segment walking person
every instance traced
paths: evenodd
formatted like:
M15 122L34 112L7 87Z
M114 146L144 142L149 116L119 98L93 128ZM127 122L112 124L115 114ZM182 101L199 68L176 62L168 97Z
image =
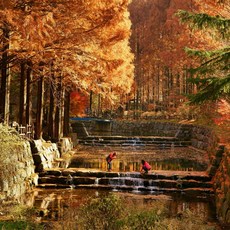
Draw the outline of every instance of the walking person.
M141 164L140 171L142 173L148 173L149 171L150 169L151 171L151 167L147 161L143 160L141 160Z
M107 167L108 171L111 171L112 169L112 160L116 158L117 155L116 152L112 152L114 153L110 153L106 158L107 163Z

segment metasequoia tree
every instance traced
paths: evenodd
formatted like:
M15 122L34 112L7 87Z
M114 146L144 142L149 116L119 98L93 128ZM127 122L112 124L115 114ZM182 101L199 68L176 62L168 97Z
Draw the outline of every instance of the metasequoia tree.
M12 1L8 12L4 11L8 18L8 22L14 26L14 32L8 41L12 44L9 51L16 53L14 70L16 74L21 73L21 95L25 96L21 100L20 112L24 114L25 108L25 100L28 106L30 99L30 90L29 86L38 81L38 87L33 95L37 102L36 137L40 138L42 134L42 129L43 113L44 109L48 115L50 124L49 135L58 140L63 134L63 121L68 119L68 113L64 113L64 109L68 108L69 100L69 95L72 90L78 89L86 93L93 92L100 94L103 97L107 97L111 102L117 98L120 93L126 93L130 91L132 80L132 57L128 42L130 34L130 23L127 11L128 0L112 1L107 2L103 1L86 1L77 0L61 1L55 0L51 2L47 0L37 1L16 1ZM21 120L28 120L26 112L26 119L21 118ZM50 106L46 106L46 102L50 103ZM48 94L46 87L50 89ZM24 92L28 92L26 97ZM11 18L9 15L15 15Z
M135 81L136 85L135 96L135 109L141 109L151 111L157 111L161 110L166 111L176 112L178 107L187 100L185 94L191 93L196 91L196 86L192 83L186 80L192 76L188 69L192 66L198 66L199 60L190 58L184 51L185 46L195 47L198 49L204 49L215 45L210 36L198 31L191 34L186 26L180 24L178 19L174 14L180 9L189 10L193 11L198 10L200 6L192 1L171 0L163 1L152 0L152 1L135 1L130 5L131 17L133 23L132 44L133 52L135 52Z
M2 46L7 48L2 49L2 63L5 63L1 66L2 71L1 80L1 113L4 118L4 120L7 124L9 120L9 114L7 108L9 108L9 101L10 95L5 93L10 91L7 87L10 83L10 75L5 73L9 73L9 69L11 69L11 75L16 75L20 76L20 91L21 91L20 95L19 122L25 124L26 120L30 124L30 110L31 104L29 94L30 96L30 88L32 69L32 59L37 60L40 58L39 54L43 49L42 41L47 37L47 31L43 29L48 27L50 18L48 14L43 15L37 11L32 18L29 6L23 1L12 1L1 2L1 20L3 41ZM4 33L5 28L8 28L8 36ZM46 25L41 29L41 24ZM45 31L46 33L42 34L41 30ZM3 42L7 40L7 45Z
M179 54L183 53L182 47L177 46L179 35L182 34L183 28L172 15L180 7L184 8L188 7L188 2L177 2L168 0L166 1L133 1L130 8L131 10L131 17L133 24L132 46L136 55L135 66L136 89L135 104L135 109L153 110L155 111L165 109L170 104L169 97L175 88L176 77L183 67L178 68L180 62L182 63L185 59Z
M3 11L8 11L8 8L10 8L10 2L6 3L2 2L0 6L1 13L0 20L0 24L1 32L0 30L1 42L1 71L1 87L0 96L0 119L4 121L4 122L8 122L9 118L9 89L10 85L9 62L10 62L9 58L9 54L8 52L10 44L9 41L10 37L11 27L7 19L7 15L8 14Z

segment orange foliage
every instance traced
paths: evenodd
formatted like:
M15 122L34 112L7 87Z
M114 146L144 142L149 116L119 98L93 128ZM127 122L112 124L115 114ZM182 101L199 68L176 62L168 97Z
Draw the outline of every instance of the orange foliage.
M87 96L80 92L74 91L76 92L72 92L70 96L70 116L75 117L79 117L84 116L86 111L85 111L88 106L89 103L88 98Z
M130 1L128 0L112 0L108 1L100 0L89 0L85 1L71 0L66 1L52 0L26 1L8 0L0 2L0 25L2 29L6 24L11 33L9 53L16 55L15 60L29 59L33 63L34 77L40 77L40 69L39 64L43 62L43 73L48 79L50 75L50 68L52 63L52 70L56 76L61 75L65 85L73 86L79 89L87 91L91 90L96 93L100 93L104 97L110 97L111 101L122 93L129 93L133 82L133 55L130 50L129 45L130 30L131 24L127 7Z
M217 111L219 116L218 117L213 119L214 121L217 125L221 125L225 123L226 122L230 121L230 104L225 100L223 99L218 102L218 107Z

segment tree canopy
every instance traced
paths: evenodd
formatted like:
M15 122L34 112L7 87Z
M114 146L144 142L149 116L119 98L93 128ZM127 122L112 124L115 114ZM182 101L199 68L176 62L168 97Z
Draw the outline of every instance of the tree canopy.
M89 95L91 91L99 95L103 98L106 98L108 104L116 103L120 98L120 96L130 92L133 81L133 55L129 46L130 31L131 23L129 17L128 8L129 0L122 0L102 1L90 0L86 1L78 0L68 0L64 1L56 0L51 1L47 0L11 0L0 2L0 54L1 78L0 113L6 124L9 120L10 108L9 104L16 104L17 98L11 98L10 93L12 87L19 87L15 85L10 86L11 78L20 85L20 110L19 114L23 114L26 106L30 104L30 97L31 87L36 83L40 84L37 91L44 91L44 93L33 95L33 100L39 102L40 106L38 110L45 110L44 102L54 101L58 109L62 104L64 90L69 93L75 90L79 90ZM52 90L47 94L49 88ZM44 98L40 98L41 94Z
M11 0L1 4L1 29L7 28L10 33L8 54L14 56L14 61L17 62L22 59L31 59L34 65L33 68L38 70L38 66L41 62L46 63L44 71L49 72L48 64L53 62L55 71L60 71L67 84L72 84L81 89L91 89L102 93L112 87L114 93L122 91L129 92L132 82L132 61L133 57L130 51L128 41L130 34L130 26L129 15L127 10L128 0L112 1L107 2L91 0L87 1L76 0L60 1L56 0L51 2L46 0L40 1L27 1ZM118 73L120 75L119 82L116 79ZM119 50L119 54L115 51ZM123 84L120 83L124 80Z

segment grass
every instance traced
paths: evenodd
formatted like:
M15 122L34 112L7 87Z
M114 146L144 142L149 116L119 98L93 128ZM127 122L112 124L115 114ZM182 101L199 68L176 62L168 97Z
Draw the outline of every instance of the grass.
M22 221L18 220L20 221L1 221L0 224L0 229L3 230L42 230L44 229L43 226L33 223L26 221Z

